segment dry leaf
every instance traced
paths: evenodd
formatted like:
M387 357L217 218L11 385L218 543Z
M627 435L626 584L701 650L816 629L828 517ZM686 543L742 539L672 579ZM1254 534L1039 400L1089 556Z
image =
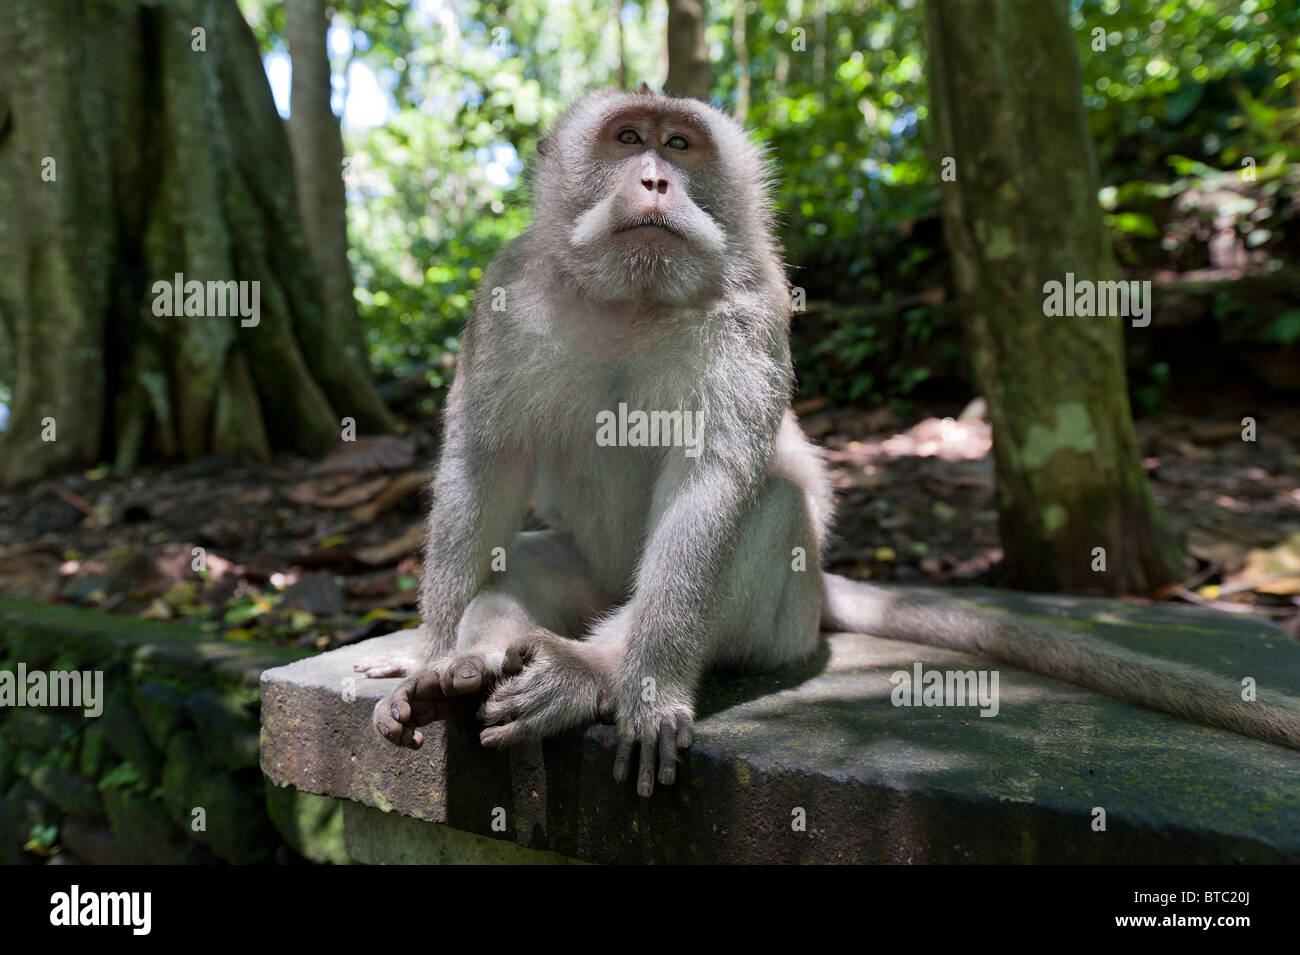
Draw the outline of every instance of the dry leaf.
M351 516L354 520L364 523L370 523L379 515L401 504L424 488L432 478L434 472L423 470L414 470L392 477L374 499L352 510Z
M373 566L392 563L401 558L417 552L423 544L425 533L424 524L415 524L399 537L386 543L357 551L354 556L358 561Z
M1300 595L1300 532L1296 532L1272 548L1251 550L1241 571L1225 580L1225 588L1233 586L1238 590L1251 589L1259 593L1278 595Z
M345 444L330 453L328 457L312 468L313 473L322 474L353 473L366 473L412 467L416 450L414 437L382 436L363 436Z

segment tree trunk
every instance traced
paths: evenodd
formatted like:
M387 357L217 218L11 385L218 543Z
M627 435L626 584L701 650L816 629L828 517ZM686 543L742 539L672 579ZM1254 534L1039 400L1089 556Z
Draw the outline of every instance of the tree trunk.
M288 126L299 205L306 241L322 285L322 298L327 321L346 332L351 361L362 360L365 355L348 256L346 193L342 174L344 147L340 124L331 107L332 75L327 43L329 24L324 0L286 0L286 32L292 65L290 112Z
M14 377L10 427L0 437L0 481L13 482L110 460L127 470L142 456L194 458L215 452L238 459L264 459L278 447L317 455L338 442L341 417L354 417L362 430L388 427L393 422L341 328L324 315L319 282L301 232L287 137L274 105L254 39L233 0L178 0L157 6L84 0L13 0L0 22L0 312ZM185 283L244 283L249 322L202 294L192 314L168 315L156 286L180 273ZM260 299L256 325L251 310L253 293Z
M738 69L736 103L734 113L736 119L742 123L746 121L750 100L750 68L747 41L746 14L747 0L736 0L733 23L733 50Z
M712 90L711 70L705 33L707 18L704 0L668 0L667 39L668 71L664 91L670 95L690 97L708 101Z
M625 31L622 19L624 0L612 0L612 9L617 47L618 64L616 78L616 85L619 90L627 90L628 84Z
M1047 317L1044 283L1074 278L1101 281L1119 278L1098 200L1096 157L1086 125L1077 57L1064 0L931 0L927 7L928 65L945 230L964 311L976 379L987 400L993 429L1001 536L1006 556L1006 582L1016 588L1144 594L1180 576L1180 550L1163 526L1141 466L1131 416L1123 362L1123 323L1119 317ZM1097 548L1104 548L1105 572L1099 568Z

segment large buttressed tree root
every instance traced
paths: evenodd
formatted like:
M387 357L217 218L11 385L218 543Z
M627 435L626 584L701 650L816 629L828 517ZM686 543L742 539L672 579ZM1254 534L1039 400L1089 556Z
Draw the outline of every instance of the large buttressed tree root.
M82 0L14 0L0 19L0 376L13 386L11 426L0 438L0 480L13 482L109 460L127 469L146 456L191 459L209 454L256 461L281 448L319 454L339 440L341 418L352 417L361 430L391 430L396 424L373 388L355 330L327 311L300 223L288 139L263 70L257 45L234 0L174 0L165 4ZM260 322L243 328L238 316L155 316L153 284L178 274L190 282L260 282ZM43 440L42 420L54 418L56 441Z

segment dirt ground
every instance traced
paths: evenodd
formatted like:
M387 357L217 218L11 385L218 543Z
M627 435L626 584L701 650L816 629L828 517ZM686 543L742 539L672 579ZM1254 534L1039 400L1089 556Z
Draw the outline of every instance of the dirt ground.
M438 444L433 427L396 438L362 439L317 462L285 456L265 467L235 467L214 459L115 479L103 471L67 476L0 493L0 594L98 607L110 612L187 621L229 638L329 648L407 626L415 620L424 491ZM947 585L998 585L1001 562L988 423L956 406L935 402L904 419L887 410L817 407L815 401L799 405L804 426L827 450L838 490L839 516L827 563L838 572L872 579ZM1155 496L1190 557L1185 582L1139 599L1179 601L1267 616L1300 639L1300 410L1280 406L1258 410L1257 441L1243 441L1240 418L1173 413L1137 424L1140 444Z

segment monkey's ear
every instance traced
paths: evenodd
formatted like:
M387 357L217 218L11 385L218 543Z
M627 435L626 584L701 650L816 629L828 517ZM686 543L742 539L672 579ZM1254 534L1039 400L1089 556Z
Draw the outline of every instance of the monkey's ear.
M654 95L654 92L648 84L643 80L634 92L640 95Z
M544 157L547 153L550 147L551 134L549 134L539 139L536 145L536 150L538 157Z

